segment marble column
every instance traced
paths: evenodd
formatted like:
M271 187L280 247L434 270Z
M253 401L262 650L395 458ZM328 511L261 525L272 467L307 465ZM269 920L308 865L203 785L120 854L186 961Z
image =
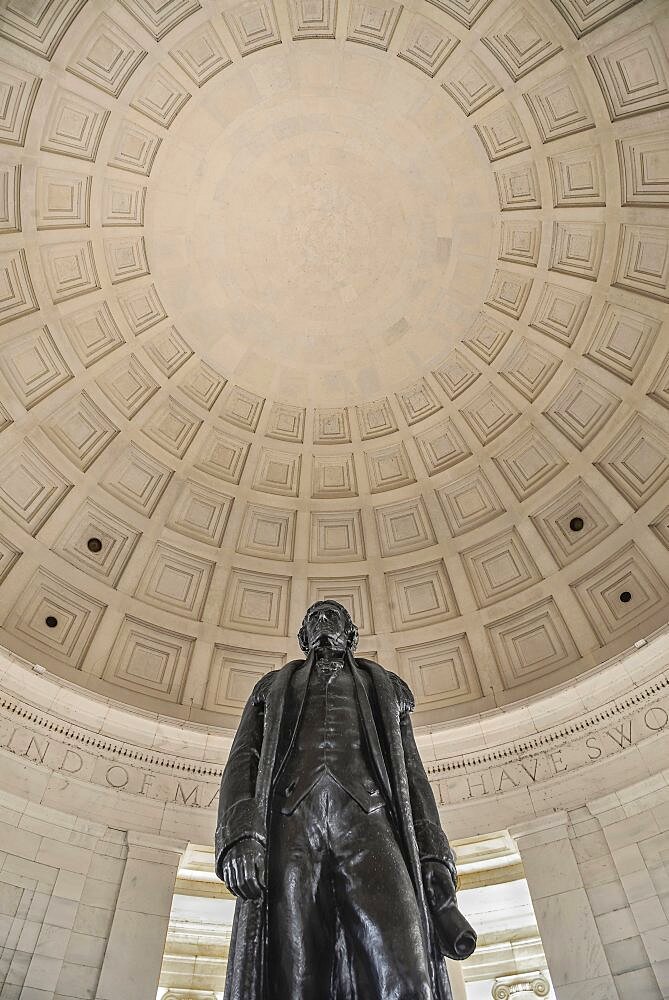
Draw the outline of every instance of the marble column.
M619 994L616 988L595 918L574 851L569 817L566 812L557 812L546 817L533 820L509 830L519 848L543 946L556 994L561 1000L619 1000Z
M187 844L162 837L129 831L127 835L128 852L95 1000L150 1000L156 996L172 902L176 875L179 863Z
M453 1000L467 1000L466 986L462 966L459 962L452 961L448 958L446 962L453 996Z

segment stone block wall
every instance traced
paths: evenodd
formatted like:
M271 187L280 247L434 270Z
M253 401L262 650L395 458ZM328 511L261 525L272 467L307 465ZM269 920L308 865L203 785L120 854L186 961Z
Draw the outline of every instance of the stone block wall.
M560 1000L636 1000L667 1000L669 996L669 785L666 772L566 813L561 811L512 830L519 847L553 981Z
M124 833L1 793L0 799L0 997L4 1000L87 1000L95 995L125 867L126 838Z
M0 797L0 1000L151 1000L155 998L178 861L185 845L162 838L115 829L66 814L3 792Z
M586 852L588 856L582 867L589 884L588 890L598 927L621 1000L658 1000L669 996L669 775L665 772L622 791L590 803L587 810L590 816L579 821L581 810L574 816L575 850L581 855Z

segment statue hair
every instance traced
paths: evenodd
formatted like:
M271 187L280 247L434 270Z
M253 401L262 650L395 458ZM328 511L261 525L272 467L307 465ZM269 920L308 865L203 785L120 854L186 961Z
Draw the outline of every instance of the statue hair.
M312 610L326 605L335 607L343 613L345 619L346 633L348 641L347 648L352 652L357 648L359 634L357 626L354 624L350 614L346 608L338 602L330 599L327 599L316 602L308 608L297 636L298 641L300 648L305 654L308 653L309 649L306 631L306 619Z

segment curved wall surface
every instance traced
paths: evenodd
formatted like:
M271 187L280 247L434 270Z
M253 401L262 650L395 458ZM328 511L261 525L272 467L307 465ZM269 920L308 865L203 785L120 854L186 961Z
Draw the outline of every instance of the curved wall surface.
M451 838L509 829L518 845L559 1000L665 1000L669 995L669 678L666 672L669 610L669 15L665 0L413 0L409 4L287 0L4 0L0 8L0 992L13 1000L154 1000L178 863L188 842L211 843L218 783L243 703L256 679L297 654L295 635L308 602L329 595L347 604L361 629L360 652L401 673L417 694L417 739Z
M2 117L0 124L0 514L0 616L3 644L73 684L145 710L207 725L233 726L254 680L296 653L294 637L307 603L328 593L349 605L361 629L361 650L404 675L417 692L422 725L475 716L573 680L667 622L669 445L667 327L669 236L669 21L664 0L556 0L322 4L246 0L242 5L195 0L44 0L28 5L10 0L0 10Z
M20 1000L152 1000L159 982L178 868L189 842L212 844L218 785L233 733L138 711L84 691L4 652L0 666L0 838L0 925L3 947L0 981ZM666 903L669 838L669 685L666 630L651 641L562 690L509 710L418 731L418 741L446 829L453 840L509 829L520 854L552 980L560 1000L588 995L603 1000L664 999L667 995L665 946L669 925Z
M664 781L669 741L669 675L667 671L667 634L663 631L645 645L568 688L511 710L440 727L417 728L417 741L449 835L455 839L491 833L558 810L569 810L644 780ZM5 652L0 669L0 748L3 758L3 789L41 804L121 828L209 843L213 836L218 787L234 732L175 722L168 718L130 710L122 704L82 693L69 684L51 679Z

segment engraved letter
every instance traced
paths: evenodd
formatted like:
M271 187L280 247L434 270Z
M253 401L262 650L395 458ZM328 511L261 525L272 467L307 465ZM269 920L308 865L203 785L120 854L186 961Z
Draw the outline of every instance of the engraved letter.
M470 798L488 794L488 790L486 787L485 778L486 772L483 772L479 775L475 775L471 777L468 774L466 777L468 785Z
M632 745L632 720L630 719L625 722L620 724L615 731L608 730L608 734L618 747L622 749Z
M80 754L75 751L68 748L65 753L65 756L60 766L60 770L70 774L76 774L83 768L83 759Z
M178 782L174 800L177 803L189 806L200 807L199 798L200 785L195 784L189 793L186 795L180 782Z
M31 737L25 752L25 756L40 763L43 763L50 746L49 742L46 740L41 748L35 737ZM31 757L31 749L34 750L35 756Z
M125 768L119 765L113 765L106 771L105 779L110 786L114 788L122 788L126 786L130 779L128 772Z
M659 731L665 728L669 722L669 715L665 709L655 706L647 711L644 716L644 722L647 728L655 732Z
M532 782L536 782L537 776L538 762L538 758L531 758L529 768L522 759L519 761L520 765L525 772L530 778Z
M497 791L501 793L504 790L502 786L504 781L509 782L512 787L515 788L517 787L517 783L510 775L505 768L502 768L500 773L499 778L497 785Z

